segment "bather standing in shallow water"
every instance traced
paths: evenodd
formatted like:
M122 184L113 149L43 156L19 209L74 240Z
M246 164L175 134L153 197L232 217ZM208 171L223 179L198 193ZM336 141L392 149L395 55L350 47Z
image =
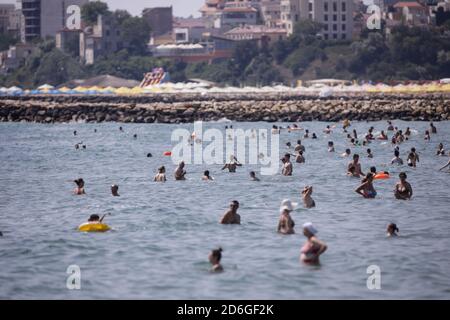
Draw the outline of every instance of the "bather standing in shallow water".
M185 165L184 161L181 161L177 167L174 173L175 180L186 180L185 175L186 175L186 171L184 169Z
M287 176L292 176L293 169L292 164L290 161L290 154L286 153L283 159L284 160L283 162L282 175Z
M231 162L224 165L224 166L221 170L229 169L227 170L231 173L235 173L237 167L241 167L242 165L237 159L235 156L231 156Z
M230 203L230 208L224 215L220 221L220 224L240 224L241 220L240 216L241 215L237 214L237 210L239 207L239 202L235 200Z
M77 195L84 195L85 193L84 184L85 184L83 179L81 178L74 180L77 186L74 190L74 194Z
M408 200L412 197L413 193L412 187L411 187L410 183L406 181L407 177L406 173L402 172L399 175L400 181L396 184L394 192L396 199L403 200Z
M312 198L311 196L313 191L313 187L311 186L305 186L302 192L302 197L305 208L312 208L316 206L315 202Z
M212 250L208 257L209 260L212 266L210 272L216 273L223 272L224 270L220 263L220 262L222 255L222 248L217 248L219 249Z
M166 171L164 166L160 166L162 167L158 168L158 172L156 176L154 177L154 181L157 182L165 182L167 181L165 173Z
M373 186L373 177L374 177L372 173L368 173L364 179L363 178L362 183L355 191L355 192L361 195L365 198L375 198L377 194Z
M280 215L279 223L277 228L277 232L283 234L294 234L295 232L294 230L295 224L293 220L290 215L290 212L292 212L297 204L293 203L289 200L283 200L280 208L280 212L281 216Z
M310 264L319 264L319 259L320 255L324 253L327 249L327 245L316 237L318 230L314 227L312 223L308 222L303 225L303 233L307 240L307 241L301 249L301 253L300 260L305 263Z

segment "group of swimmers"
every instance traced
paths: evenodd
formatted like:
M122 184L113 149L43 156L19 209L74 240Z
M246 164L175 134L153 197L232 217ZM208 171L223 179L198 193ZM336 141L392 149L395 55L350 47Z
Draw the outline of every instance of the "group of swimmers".
M375 198L377 193L373 185L374 181L379 175L389 177L389 172L378 173L375 167L371 167L369 173L364 174L361 167L359 154L354 154L352 160L347 167L347 176L362 178L360 185L354 191L365 198ZM317 238L318 229L310 222L302 224L302 231L307 240L301 250L300 258L304 263L319 264L319 256L327 250L327 245ZM282 201L280 208L280 216L277 229L278 233L287 235L295 233L295 223L290 214L294 211L298 204L287 199ZM409 127L404 132L393 126L389 120L387 131L394 131L391 143L395 145L394 154L391 164L403 165L403 161L400 157L399 145L410 137L411 131ZM300 139L294 148L295 154L287 153L283 156L281 174L285 176L292 176L293 168L291 161L291 155L295 156L296 163L304 163L305 159L303 155L305 148ZM395 198L401 200L411 199L413 191L405 172L400 172L399 181L395 184L394 193ZM220 220L220 224L241 224L241 218L237 212L239 208L239 202L235 200L230 203L229 208ZM209 257L213 272L220 272L224 270L220 263L222 255L222 248L211 250ZM313 186L305 186L301 192L304 208L313 208L316 204L312 198ZM376 139L373 132L374 128L370 127L368 133L363 137L362 145L368 145L373 140L389 140L383 129ZM174 171L174 180L186 180L185 162L181 161ZM232 156L229 163L225 164L222 168L235 173L237 168L243 166L236 157ZM414 147L408 152L407 164L415 168L419 160L419 156ZM165 166L161 166L153 180L157 182L167 182ZM78 195L86 194L84 188L84 180L80 178L74 181L77 186L74 193ZM356 130L353 130L352 135L347 135L349 142L355 146L361 145ZM397 236L399 230L396 224L390 223L387 227L387 236ZM88 223L100 223L104 220L97 215L93 215L89 218ZM209 170L203 172L202 180L207 181L214 180ZM432 123L424 139L430 140L429 134L438 132L436 128ZM440 143L436 154L442 156L446 154L443 144ZM118 192L119 186L114 184L111 188L111 195L119 196ZM271 134L280 134L283 127L273 126ZM288 132L304 130L296 125L287 127ZM333 141L328 141L328 152L335 152ZM250 175L251 181L260 181L253 170ZM326 134L331 134L333 127L328 126L322 131ZM343 129L347 134L347 128L351 125L349 121L344 121ZM351 155L351 150L347 148L342 157L347 157ZM372 150L367 148L367 158L373 158ZM450 159L447 164L439 170L443 170L450 166ZM309 138L309 131L305 130L304 138ZM291 150L292 146L288 141L287 148ZM318 138L313 132L311 139ZM151 153L146 156L151 158Z

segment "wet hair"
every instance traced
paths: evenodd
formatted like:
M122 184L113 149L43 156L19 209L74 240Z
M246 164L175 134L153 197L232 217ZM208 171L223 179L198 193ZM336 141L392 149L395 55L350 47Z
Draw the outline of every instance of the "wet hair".
M135 134L134 133L133 138L137 138L137 134Z
M237 206L235 205L239 206L239 202L237 200L233 200L230 204L234 206Z
M111 186L111 189L118 189L119 187L119 186L115 184Z
M377 171L375 166L373 166L370 168L370 172L372 173L376 173L376 171Z
M289 142L286 143L287 146L291 146L291 143Z
M400 153L398 152L400 151L396 150L395 149L394 154L397 158L398 157Z
M400 172L399 177L400 178L404 177L405 180L407 178L407 174L404 172Z
M329 141L328 144L328 146L333 146L334 145L333 141Z
M351 153L351 150L350 149L346 149L345 152L349 154Z
M413 148L411 148L411 152L414 152L412 153L416 152L416 150L413 146Z
M206 170L205 172L204 170L204 176L210 177L209 176L210 172L208 171L210 170Z
M147 155L148 159L150 157L152 157L152 155L153 154L149 153Z
M399 232L399 229L395 223L390 223L387 228L388 230L391 229L395 232Z
M359 158L359 154L354 154L353 157L353 159Z
M255 176L256 175L254 171L251 171L250 174L250 176Z
M84 180L81 178L77 179L73 181L77 184L77 186L83 185L81 184L84 184Z
M371 148L367 149L367 153L371 154L369 153L371 153L371 149L369 149Z
M218 262L220 262L222 255L222 251L223 251L221 247L217 248L219 249L213 249L211 253L213 257L217 259Z
M297 144L301 145L299 144L301 144L301 140L297 140Z
M158 168L158 172L161 173L164 171L165 171L165 167L163 166L162 166Z
M353 143L355 143L355 139L353 138L351 138L350 142Z
M290 158L291 155L288 153L287 153L283 156L289 158Z
M96 214L92 214L89 218L88 220L89 222L98 221L100 220L100 217Z

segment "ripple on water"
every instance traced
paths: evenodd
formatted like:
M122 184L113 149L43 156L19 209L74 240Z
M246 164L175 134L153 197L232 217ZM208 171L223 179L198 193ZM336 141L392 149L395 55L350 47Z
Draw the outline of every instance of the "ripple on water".
M360 180L344 176L348 160L339 156L348 146L340 129L328 136L320 133L326 124L317 122L300 124L319 135L317 140L304 139L306 164L295 164L293 177L262 176L259 183L248 181L249 172L253 170L259 174L259 166L243 166L234 174L223 172L220 165L187 166L187 182L172 181L174 166L169 158L161 155L171 148L171 130L182 127L192 131L193 125L81 124L40 125L0 123L0 229L4 235L0 240L0 298L32 298L97 299L101 298L202 299L362 299L390 299L401 298L450 299L449 254L449 174L436 172L448 159L434 155L439 142L450 148L450 122L437 123L438 132L428 144L421 137L428 123L395 121L399 128L411 127L418 130L411 140L401 145L401 156L405 159L409 148L415 146L421 155L418 168L389 166L394 151L390 144L376 141L370 144L375 159L366 158L366 147L352 147L352 152L360 154L364 171L373 166L391 172L393 179L374 182L379 197L373 200L361 199L354 191ZM292 213L297 233L289 237L276 234L280 201L287 198L301 203L300 193L305 185L313 185L317 207L312 209L299 208ZM305 266L299 262L300 249L305 240L301 232L301 224L311 220L319 230L319 237L328 243L328 250L321 258L321 266ZM111 213L104 219L114 230L104 234L78 233L75 228L92 214ZM414 189L413 201L396 201L391 192L400 171L405 171ZM241 226L221 226L218 221L234 198L240 201ZM225 272L219 275L209 273L208 252L218 246L222 247ZM66 290L67 266L77 264L82 269L82 291ZM382 277L382 290L367 290L367 267L371 265L379 265ZM286 151L286 141L295 144L303 132L291 133L283 132L280 137L280 155ZM87 195L82 197L72 195L73 180L79 177L85 178ZM361 136L371 124L378 131L385 128L385 122L354 122L353 126ZM151 182L157 168L165 164L169 181L164 184ZM395 239L385 238L385 228L390 221L398 224L401 236ZM270 128L267 123L234 123L235 128ZM110 184L119 184L121 198L111 198ZM216 180L206 183L199 179L206 168ZM334 141L336 153L327 153L328 140ZM82 141L87 145L87 150L75 150L73 146ZM207 127L224 129L224 124L208 123ZM124 128L123 134L118 131L119 125ZM145 157L151 151L153 158Z

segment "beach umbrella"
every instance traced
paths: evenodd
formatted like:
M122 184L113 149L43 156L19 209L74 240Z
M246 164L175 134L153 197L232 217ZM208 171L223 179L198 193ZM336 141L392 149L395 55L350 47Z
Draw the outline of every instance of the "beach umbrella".
M49 90L53 90L55 87L51 85L47 84L43 84L45 85L42 85L36 89L43 91Z
M63 87L58 89L59 91L59 92L63 93L67 93L67 92L71 91L71 89L67 87Z

